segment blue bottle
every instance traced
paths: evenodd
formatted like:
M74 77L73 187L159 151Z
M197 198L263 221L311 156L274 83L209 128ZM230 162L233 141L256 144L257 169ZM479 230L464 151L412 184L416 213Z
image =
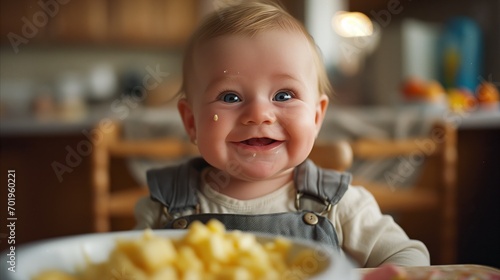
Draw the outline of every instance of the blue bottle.
M471 19L464 17L455 17L446 23L438 45L439 71L439 77L440 81L446 89L455 88L467 89L474 93L477 86L481 80L482 70L482 33L480 28L476 22Z

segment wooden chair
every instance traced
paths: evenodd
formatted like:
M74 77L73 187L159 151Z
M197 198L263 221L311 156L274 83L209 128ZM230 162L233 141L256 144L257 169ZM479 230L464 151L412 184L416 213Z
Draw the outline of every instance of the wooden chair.
M406 160L404 164L413 164L415 168L421 168L421 172L414 186L402 188L389 179L384 182L373 182L365 180L353 174L353 185L362 185L373 194L383 212L397 216L398 221L409 235L414 238L413 233L418 231L422 236L427 235L423 241L428 245L434 264L451 264L455 262L457 241L456 176L457 153L456 148L456 130L452 125L440 122L434 125L428 137L400 140L359 139L349 142L351 150L349 150L349 145L335 143L317 142L310 156L318 165L328 168L339 169L339 163L331 158L339 158L334 154L340 151L342 160L341 169L348 169L347 165L354 160L375 160L401 157ZM390 176L406 176L406 174L399 174L395 173ZM352 156L350 161L348 155ZM397 177L393 178L397 182ZM434 220L431 224L430 220Z
M140 158L174 160L180 159L187 156L196 154L196 149L192 144L177 138L168 138L141 140L126 140L122 137L120 124L115 122L103 133L103 138L94 140L92 158L92 193L94 224L94 232L106 232L111 230L111 219L114 217L133 217L134 206L139 198L150 194L146 186L131 186L117 190L111 188L110 163L112 158L119 158L126 159L135 157Z

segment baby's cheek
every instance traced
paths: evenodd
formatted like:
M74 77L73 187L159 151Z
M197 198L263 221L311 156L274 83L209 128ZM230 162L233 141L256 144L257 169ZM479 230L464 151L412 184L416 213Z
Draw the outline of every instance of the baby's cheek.
M287 125L292 126L297 126L306 127L310 125L314 127L315 117L315 112L314 108L307 106L303 104L297 105L291 105L285 106L281 108L280 117L280 121Z
M314 139L314 135L315 129L315 121L314 116L307 111L303 110L305 111L298 112L294 114L289 114L284 120L282 124L285 128L290 134L294 134L295 137L306 138L311 135Z
M292 120L293 125L287 127L286 130L289 135L288 144L289 153L293 154L295 157L299 157L301 161L305 159L309 154L314 144L316 137L316 132L315 128L314 123L304 118L298 116Z
M214 143L211 144L209 141L204 141L203 143L198 145L199 151L202 157L211 165L219 169L223 168L225 163L226 161L227 163L227 154L223 148L219 147L219 145Z

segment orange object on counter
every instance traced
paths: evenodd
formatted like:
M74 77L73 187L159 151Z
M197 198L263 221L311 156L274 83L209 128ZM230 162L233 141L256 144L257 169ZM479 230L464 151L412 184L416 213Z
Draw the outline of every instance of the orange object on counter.
M476 100L473 94L469 90L465 89L459 89L453 88L448 91L448 100L449 106L452 111L459 112L466 112L472 110L476 105Z
M404 82L402 86L402 91L404 95L407 100L413 101L417 100L422 101L434 102L442 100L445 93L445 91L441 84L437 81L433 80L429 81L424 81L418 78L411 77Z
M480 104L481 103L495 103L499 102L500 98L500 96L499 92L497 88L493 83L487 82L483 82L477 87L476 92L477 98Z
M405 97L409 99L418 98L416 97L422 96L425 90L425 81L420 80L419 78L415 78L413 77L408 79L403 83L402 87L402 91Z

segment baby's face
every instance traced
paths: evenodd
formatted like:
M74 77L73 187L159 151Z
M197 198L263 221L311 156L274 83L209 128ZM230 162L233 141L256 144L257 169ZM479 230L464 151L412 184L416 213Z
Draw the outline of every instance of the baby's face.
M289 173L308 156L321 125L328 102L328 97L318 94L318 82L312 51L306 38L299 34L278 30L264 32L252 37L240 35L221 36L204 42L195 49L187 93L188 99L179 101L179 109L187 131L191 138L196 140L201 154L211 165L219 169L228 171L231 175L246 180L264 180Z

